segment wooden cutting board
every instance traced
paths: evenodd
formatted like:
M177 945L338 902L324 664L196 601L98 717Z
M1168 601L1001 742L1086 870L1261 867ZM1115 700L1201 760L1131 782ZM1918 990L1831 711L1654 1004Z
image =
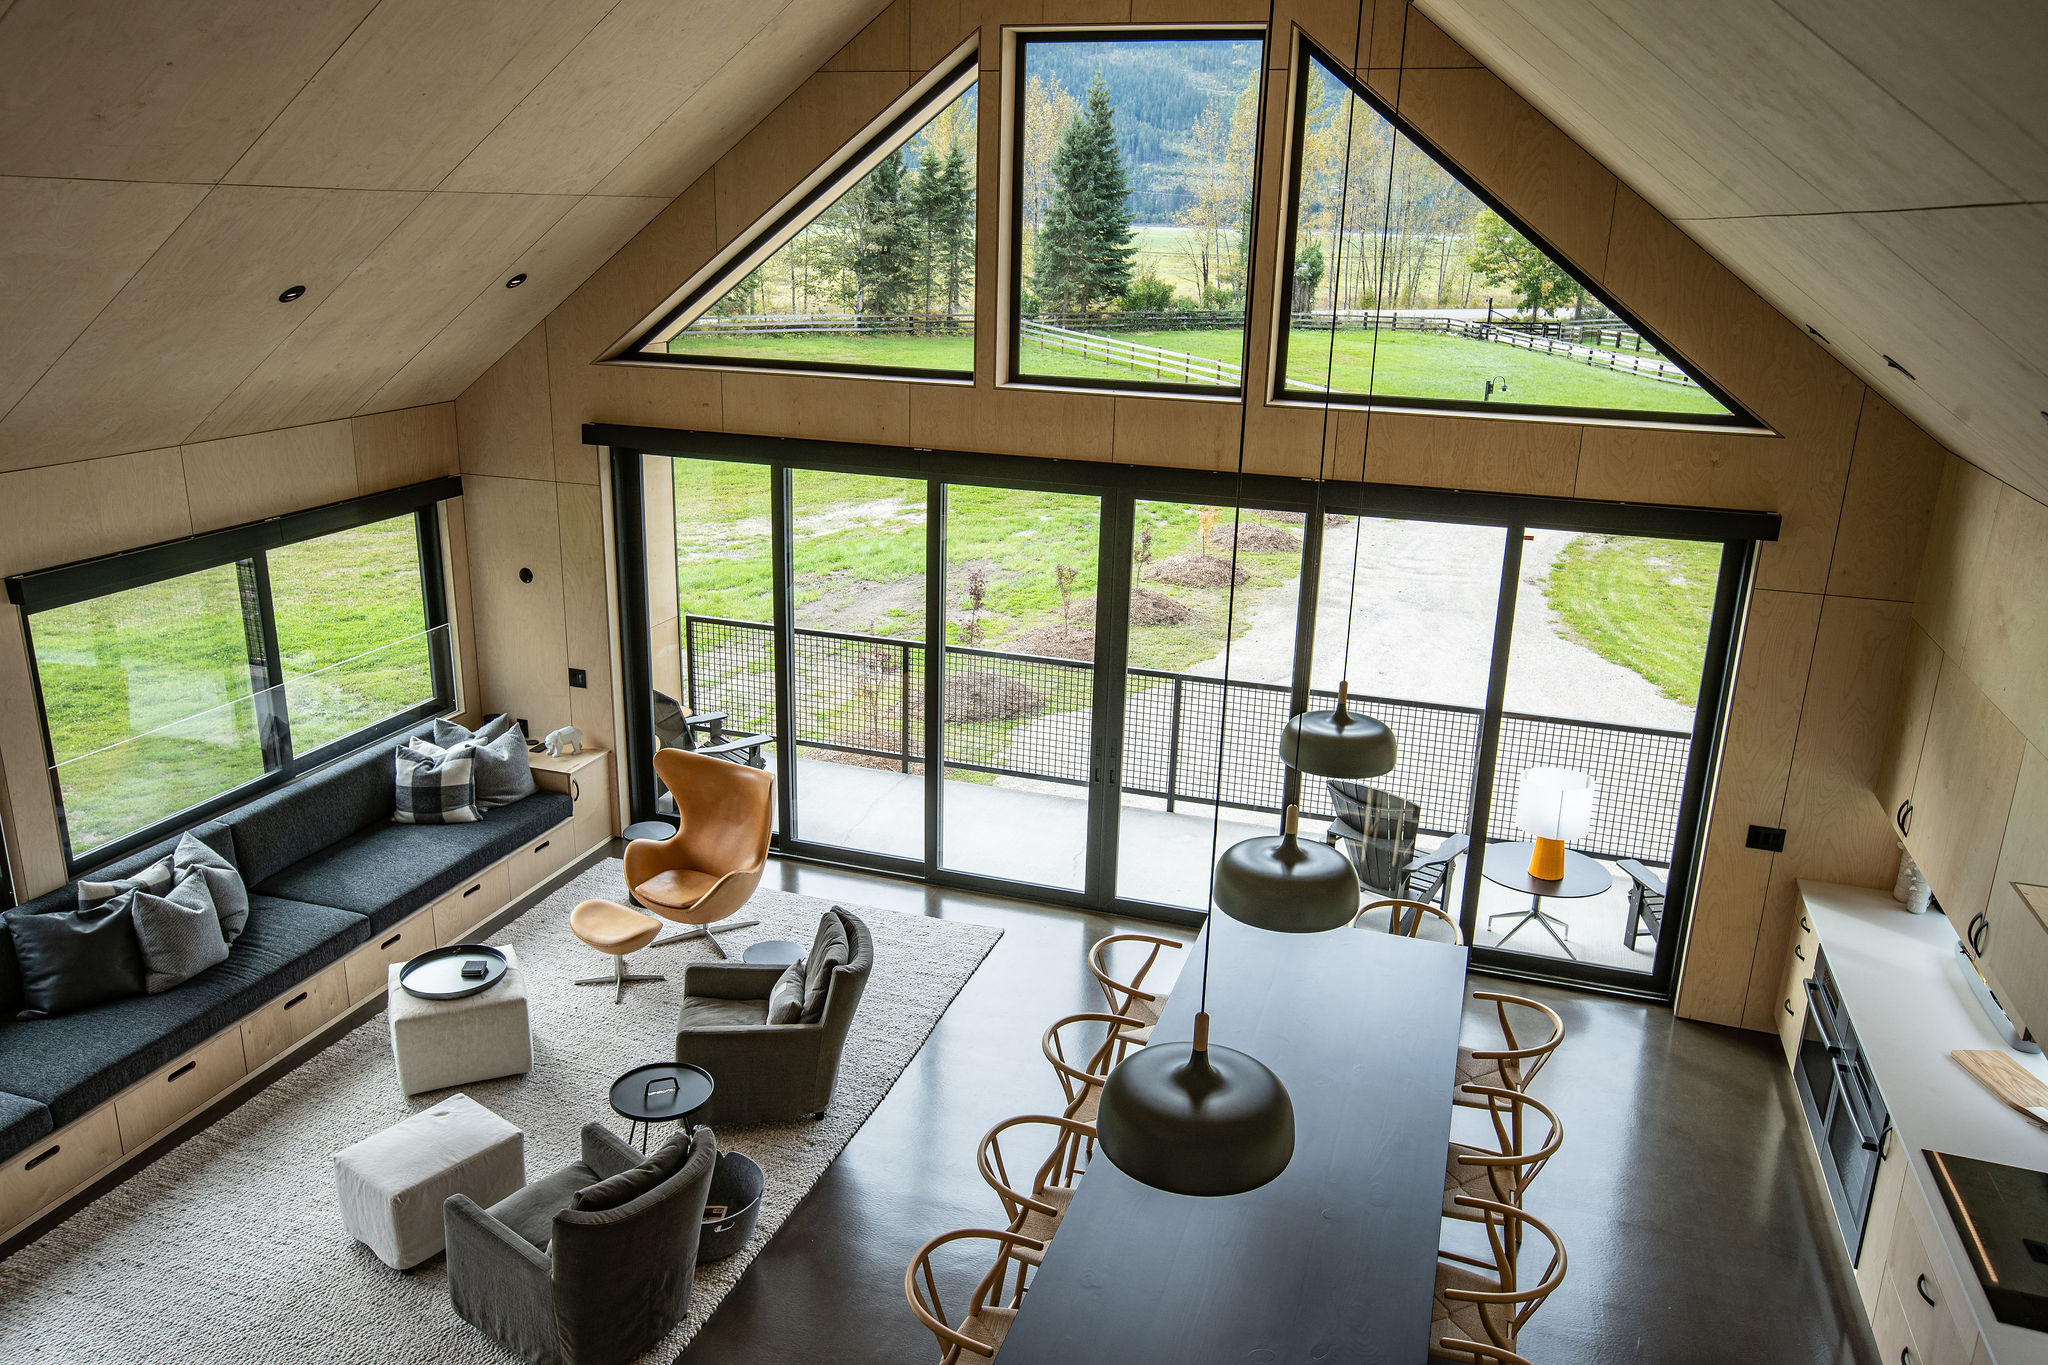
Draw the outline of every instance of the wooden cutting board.
M2031 1107L2048 1107L2048 1085L2000 1051L1958 1049L1951 1052L1951 1057L1981 1083L2011 1107L2042 1127L2048 1128L2048 1124L2029 1111Z

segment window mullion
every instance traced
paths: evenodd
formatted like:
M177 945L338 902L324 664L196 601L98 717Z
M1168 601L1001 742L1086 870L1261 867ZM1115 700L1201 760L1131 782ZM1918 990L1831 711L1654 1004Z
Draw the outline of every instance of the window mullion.
M266 554L259 550L238 565L245 636L247 640L251 683L259 736L267 772L290 772L293 760L288 701L283 688L283 667Z

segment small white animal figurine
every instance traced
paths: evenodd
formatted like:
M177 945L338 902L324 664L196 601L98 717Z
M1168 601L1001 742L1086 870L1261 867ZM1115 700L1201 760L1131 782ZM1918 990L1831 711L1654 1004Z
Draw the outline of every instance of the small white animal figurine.
M557 757L566 754L580 754L582 737L580 730L573 726L559 728L546 735L543 742L547 755Z

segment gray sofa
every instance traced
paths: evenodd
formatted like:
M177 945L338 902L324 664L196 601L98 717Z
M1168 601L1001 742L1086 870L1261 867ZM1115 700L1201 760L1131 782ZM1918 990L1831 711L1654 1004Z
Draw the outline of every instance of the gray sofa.
M571 1206L579 1192L608 1185L649 1161L598 1123L583 1128L581 1160L526 1186L485 1210L461 1193L448 1198L443 1209L449 1292L454 1311L512 1354L535 1365L606 1365L634 1360L687 1315L705 1204L717 1155L715 1136L706 1126L670 1141L686 1145L687 1153L667 1147L654 1158L681 1162L671 1175L616 1206L586 1212Z
M193 831L237 866L250 891L250 918L225 960L172 990L47 1018L20 1020L22 983L10 936L0 928L0 1160L12 1155L92 1109L323 968L574 812L569 795L543 791L489 812L476 823L435 826L393 824L394 782L392 755L404 735L370 747L203 825ZM174 848L175 837L93 872L101 880L140 869ZM29 914L69 909L78 904L75 882L27 902Z

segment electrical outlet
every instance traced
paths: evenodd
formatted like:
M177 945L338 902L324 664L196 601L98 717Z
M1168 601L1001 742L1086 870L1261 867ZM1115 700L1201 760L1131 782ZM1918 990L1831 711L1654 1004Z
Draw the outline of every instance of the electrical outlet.
M587 688L587 673L585 669L577 668L569 668L568 673L570 686L574 688Z
M1785 846L1786 832L1783 828L1750 825L1745 847L1777 853L1783 851Z

